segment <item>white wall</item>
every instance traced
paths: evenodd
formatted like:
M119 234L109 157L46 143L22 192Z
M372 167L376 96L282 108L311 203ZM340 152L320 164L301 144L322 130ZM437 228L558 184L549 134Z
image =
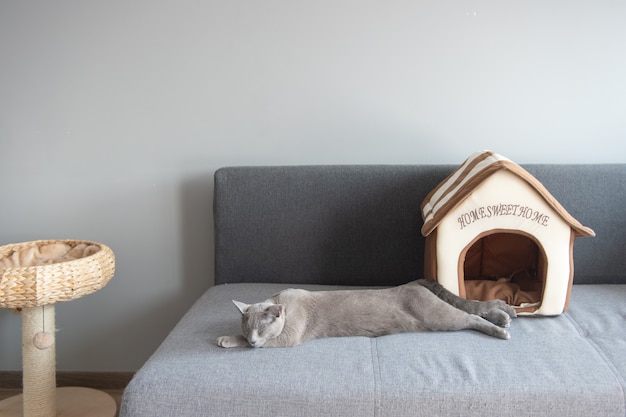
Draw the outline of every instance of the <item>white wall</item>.
M188 307L212 282L211 174L220 166L240 164L459 163L474 150L490 148L518 162L626 162L626 1L467 0L431 1L334 0L330 1L243 0L62 1L0 1L0 244L46 238L71 238L101 241L114 248L118 271L108 287L95 294L57 306L58 370L137 370ZM0 370L20 370L20 318L6 310L0 310Z

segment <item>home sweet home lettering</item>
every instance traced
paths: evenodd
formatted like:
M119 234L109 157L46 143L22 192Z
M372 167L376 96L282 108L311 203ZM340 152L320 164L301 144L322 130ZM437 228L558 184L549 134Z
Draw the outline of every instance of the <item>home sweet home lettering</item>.
M498 204L486 205L478 207L463 213L457 219L460 229L462 230L474 223L487 219L504 216L514 216L534 222L542 226L547 227L549 223L550 216L536 209L522 204L506 203L500 203Z

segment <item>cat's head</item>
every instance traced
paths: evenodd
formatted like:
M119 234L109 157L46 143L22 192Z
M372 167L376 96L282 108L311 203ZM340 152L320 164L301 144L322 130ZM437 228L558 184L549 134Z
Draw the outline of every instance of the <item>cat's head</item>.
M233 302L242 314L242 333L252 347L262 347L268 340L279 336L283 329L285 321L284 306L279 304L264 302L251 305L233 300Z

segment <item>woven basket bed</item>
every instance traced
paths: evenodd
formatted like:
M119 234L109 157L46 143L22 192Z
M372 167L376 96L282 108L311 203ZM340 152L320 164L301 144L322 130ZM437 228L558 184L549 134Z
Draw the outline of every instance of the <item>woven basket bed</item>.
M28 308L68 301L90 294L104 287L113 276L115 268L114 254L110 248L100 243L76 240L41 240L7 245L0 247L0 308ZM33 253L45 255L48 249L64 250L68 248L68 254L48 259L44 256L33 257ZM29 255L28 265L20 265L19 259L26 257L21 255Z

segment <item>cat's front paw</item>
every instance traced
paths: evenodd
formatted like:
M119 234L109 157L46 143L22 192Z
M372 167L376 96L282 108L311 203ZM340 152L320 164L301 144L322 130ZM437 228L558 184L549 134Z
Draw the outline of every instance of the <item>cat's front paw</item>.
M248 342L246 340L243 336L222 336L217 339L217 345L224 348L228 348L248 346Z

